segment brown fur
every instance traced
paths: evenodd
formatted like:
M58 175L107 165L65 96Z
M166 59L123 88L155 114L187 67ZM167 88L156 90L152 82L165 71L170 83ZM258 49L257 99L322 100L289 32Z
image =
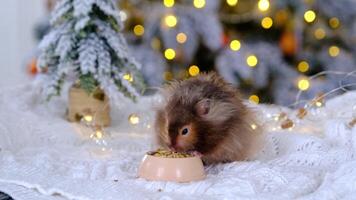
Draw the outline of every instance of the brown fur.
M254 115L243 103L237 90L214 73L200 75L194 78L179 82L173 82L162 91L165 101L157 111L155 127L157 134L157 140L160 145L164 147L172 147L179 151L196 151L202 154L203 161L208 164L222 162L228 162L247 159L251 157L260 147L261 143L260 136L260 129L253 130L250 124L257 124ZM189 130L189 134L183 136L182 131L185 127Z

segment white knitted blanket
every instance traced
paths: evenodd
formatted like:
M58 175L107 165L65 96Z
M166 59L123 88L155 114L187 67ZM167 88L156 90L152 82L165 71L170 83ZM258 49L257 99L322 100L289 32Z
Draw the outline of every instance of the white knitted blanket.
M0 190L12 196L17 200L68 199L94 200L103 199L107 200L130 199L356 199L356 161L354 157L356 149L356 127L350 129L346 124L352 119L352 108L356 103L356 92L351 92L328 101L325 107L308 114L305 120L296 121L296 127L292 130L268 131L265 148L256 161L223 164L206 168L207 180L191 183L151 182L137 178L136 172L141 159L145 152L151 149L150 129L145 128L152 118L152 112L149 105L154 101L155 97L142 99L137 105L126 105L113 112L114 126L110 128L112 151L105 154L95 154L97 146L86 143L76 125L68 123L64 118L66 101L59 99L44 105L39 103L31 85L5 89L0 92ZM261 105L257 107L266 115L278 113L281 109L293 115L293 111L273 106ZM142 123L136 127L128 123L127 116L131 113L138 113Z

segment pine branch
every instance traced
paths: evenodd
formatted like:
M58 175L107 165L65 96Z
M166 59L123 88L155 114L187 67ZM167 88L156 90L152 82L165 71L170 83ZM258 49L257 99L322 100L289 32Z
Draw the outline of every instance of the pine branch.
M84 75L81 75L79 78L79 82L80 80L79 84L80 88L84 89L88 94L92 94L96 89L98 85L97 81L96 80L93 76L94 75L88 74Z
M79 58L81 73L85 75L86 74L90 73L95 74L96 72L97 62L96 64L97 56L95 48L96 49L97 48L96 44L97 44L99 40L95 34L91 34L84 39L80 42L78 52L79 50Z

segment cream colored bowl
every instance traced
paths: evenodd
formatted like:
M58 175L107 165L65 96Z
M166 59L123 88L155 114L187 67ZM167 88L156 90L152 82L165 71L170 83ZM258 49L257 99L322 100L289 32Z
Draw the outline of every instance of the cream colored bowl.
M171 158L159 157L146 154L143 159L139 168L138 175L142 178L153 181L165 181L184 182L188 182L201 180L205 178L205 174L203 164L199 157L175 158Z

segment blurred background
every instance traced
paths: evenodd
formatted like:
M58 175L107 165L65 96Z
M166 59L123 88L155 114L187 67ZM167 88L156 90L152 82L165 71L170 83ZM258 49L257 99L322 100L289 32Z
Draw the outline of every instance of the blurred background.
M143 65L142 72L148 86L153 88L173 79L183 79L195 76L202 72L214 70L223 76L226 80L239 87L246 98L255 103L275 103L283 105L291 105L301 91L301 99L313 99L334 89L341 87L335 95L340 94L350 89L354 89L356 69L356 0L192 0L118 0L117 4L120 10L120 15L125 25L124 33L133 56ZM50 13L54 6L55 0L34 0L30 1L10 0L3 0L0 9L0 62L0 87L29 82L37 73L36 61L38 53L36 48L37 44L49 29Z
M25 68L26 63L33 52L37 44L34 34L34 28L39 21L43 20L46 14L45 1L41 0L24 1L18 0L2 0L0 8L0 45L1 43L0 52L0 87L9 86L23 83L30 78L29 77Z

